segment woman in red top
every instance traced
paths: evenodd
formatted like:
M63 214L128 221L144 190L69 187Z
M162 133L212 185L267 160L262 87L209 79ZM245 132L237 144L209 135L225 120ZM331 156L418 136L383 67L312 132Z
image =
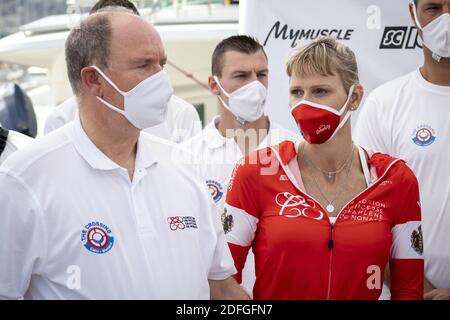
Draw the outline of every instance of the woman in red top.
M222 219L238 272L238 282L249 248L252 247L255 257L256 280L253 293L255 299L378 299L381 293L385 269L390 266L391 299L423 299L423 247L418 184L415 176L403 161L355 145L352 140L350 114L358 108L363 95L363 88L359 83L356 59L352 50L331 38L320 38L298 51L288 60L287 71L290 78L290 98L291 112L305 140L294 143L288 141L247 156L238 163L232 175Z

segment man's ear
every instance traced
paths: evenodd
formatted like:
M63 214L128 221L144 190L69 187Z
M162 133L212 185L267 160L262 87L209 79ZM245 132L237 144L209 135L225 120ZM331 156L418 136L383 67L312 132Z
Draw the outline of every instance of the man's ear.
M102 96L101 83L100 75L98 73L94 68L90 67L86 67L81 70L80 74L81 78L81 83L85 90L94 96Z
M210 89L211 92L215 95L219 95L220 91L220 89L217 83L212 75L208 77L208 85Z

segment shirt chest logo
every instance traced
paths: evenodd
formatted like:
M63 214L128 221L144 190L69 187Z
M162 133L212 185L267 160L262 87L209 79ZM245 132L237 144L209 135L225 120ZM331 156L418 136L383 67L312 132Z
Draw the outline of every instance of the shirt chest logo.
M81 240L85 248L91 252L98 254L103 254L109 251L113 247L114 243L114 238L112 235L112 231L107 225L97 221L91 222L85 225L81 232Z
M198 228L195 217L189 216L183 216L185 217L177 216L167 217L168 226L169 224L169 229L172 231L182 230L191 228L195 229L199 229Z
M211 197L212 196L215 203L217 203L222 199L223 195L223 189L222 185L218 182L214 180L207 180L206 183L211 193Z
M422 147L426 147L431 145L435 142L436 138L436 133L434 129L431 126L427 125L420 125L413 130L412 137L412 141L418 146Z
M279 213L280 216L284 216L290 218L295 218L302 217L311 218L317 220L322 220L324 216L323 212L317 207L313 200L307 199L300 195L294 195L288 192L283 192L276 195L275 200L276 204L281 207Z

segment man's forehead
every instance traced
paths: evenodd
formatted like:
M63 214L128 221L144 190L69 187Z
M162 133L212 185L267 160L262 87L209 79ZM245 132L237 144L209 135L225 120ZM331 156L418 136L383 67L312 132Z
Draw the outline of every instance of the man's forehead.
M268 65L267 60L263 52L260 50L256 52L248 54L236 51L227 51L224 55L222 59L222 64L224 69L228 69L228 71L233 72L240 71L244 72L261 71L267 69Z

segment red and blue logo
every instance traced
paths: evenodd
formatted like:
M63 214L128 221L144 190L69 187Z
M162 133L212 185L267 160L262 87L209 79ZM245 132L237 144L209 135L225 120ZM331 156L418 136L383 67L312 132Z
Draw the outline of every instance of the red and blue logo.
M211 197L212 196L215 203L218 203L221 199L223 196L223 189L222 185L218 182L214 180L207 180L206 183L211 193Z
M90 251L97 254L103 254L109 251L113 247L114 243L114 239L111 229L106 225L100 222L96 221L97 222L91 222L85 225L81 233L81 240L85 248Z
M416 145L423 147L429 146L434 143L436 139L436 135L435 130L430 126L426 125L422 125L418 127L413 131L412 140Z

